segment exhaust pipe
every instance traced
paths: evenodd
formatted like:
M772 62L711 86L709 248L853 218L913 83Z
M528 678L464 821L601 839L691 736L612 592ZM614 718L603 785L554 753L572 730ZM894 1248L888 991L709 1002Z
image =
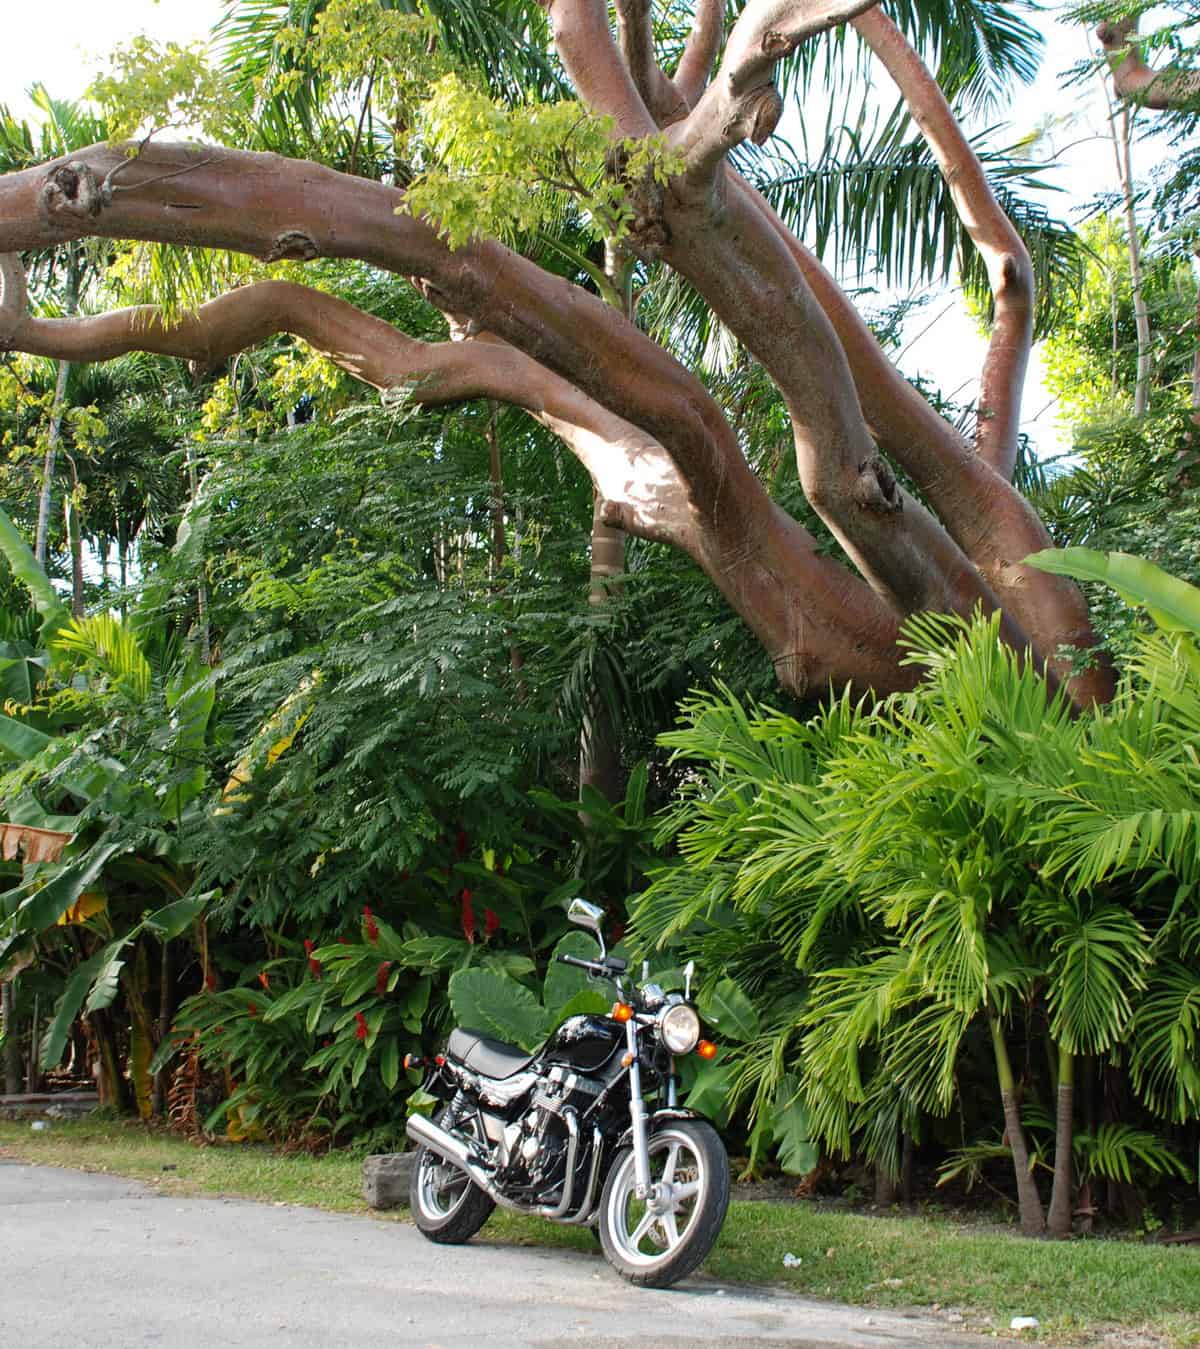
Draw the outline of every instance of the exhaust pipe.
M406 1124L406 1134L415 1142L426 1147L464 1172L472 1182L499 1206L523 1213L535 1213L561 1222L570 1208L573 1191L574 1167L578 1143L578 1131L572 1111L567 1117L569 1136L564 1188L560 1204L553 1206L530 1206L517 1203L505 1196L494 1184L490 1176L475 1159L475 1155L467 1144L423 1115L411 1114ZM593 1182L596 1174L596 1162L594 1158L592 1170Z
M495 1186L486 1171L478 1164L471 1149L462 1141L423 1115L415 1114L409 1117L406 1126L406 1133L413 1141L428 1148L444 1160L458 1167L470 1178L473 1183L498 1205L520 1212L528 1212L524 1206L516 1204L501 1193Z

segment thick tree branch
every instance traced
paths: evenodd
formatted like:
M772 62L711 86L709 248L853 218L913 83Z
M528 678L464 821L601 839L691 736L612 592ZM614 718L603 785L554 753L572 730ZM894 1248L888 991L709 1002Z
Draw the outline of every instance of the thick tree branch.
M877 8L854 19L853 26L889 72L937 160L963 224L985 263L994 299L994 317L980 384L976 449L982 458L1005 477L1010 479L1016 462L1021 401L1032 338L1034 288L1032 266L1024 242L994 197L984 171L932 75L895 24Z
M670 143L687 159L687 180L700 190L711 185L718 166L733 147L747 139L761 145L774 131L782 111L782 100L774 83L774 67L808 37L853 18L878 0L750 0L731 31L719 70L686 119L671 130Z
M619 511L630 532L696 552L695 534L682 481L662 446L582 394L577 388L504 343L488 338L433 344L413 339L335 296L283 281L257 283L228 293L169 323L154 306L140 306L88 317L45 320L28 317L24 304L24 273L17 258L0 255L0 347L73 362L102 362L135 350L179 358L208 369L282 331L298 337L358 379L384 392L403 390L420 404L434 406L483 396L520 406L558 435L580 459L613 512Z
M911 683L913 674L897 666L895 619L857 578L817 552L812 538L772 503L746 464L731 428L700 382L599 298L556 278L497 244L478 243L452 253L426 223L404 214L401 192L313 164L267 155L188 146L150 145L125 171L124 192L106 202L98 189L109 171L125 160L121 150L99 145L65 159L0 178L0 252L10 252L92 235L231 249L262 258L354 257L387 270L424 278L426 292L445 312L471 316L478 329L494 332L663 449L681 478L694 527L693 554L757 634L788 686L798 691L849 681L883 690ZM479 391L512 400L502 383Z
M611 116L621 137L633 139L654 134L659 128L639 92L630 68L626 65L612 35L605 0L538 0L549 13L555 45L583 102L594 112Z
M1117 95L1125 101L1157 110L1200 109L1200 72L1168 69L1157 71L1146 64L1136 43L1137 29L1136 17L1099 24L1096 35L1105 53Z
M654 50L652 19L653 0L616 0L617 32L621 53L647 109L660 127L679 120L687 114L689 106L659 67Z
M947 531L979 571L1004 606L1064 679L1070 671L1053 656L1059 645L1089 649L1098 643L1083 594L1072 581L1020 565L1023 558L1052 544L1044 525L1026 499L973 451L967 441L900 374L844 292L816 258L793 236L767 201L727 167L728 189L752 204L763 226L771 228L786 246L835 331L849 365L867 423L882 449L893 455L923 491ZM1112 667L1104 661L1070 680L1073 695L1080 702L1106 701L1113 693Z
M725 0L696 0L692 27L673 80L674 85L689 108L695 105L703 93L720 50L724 35L724 20Z

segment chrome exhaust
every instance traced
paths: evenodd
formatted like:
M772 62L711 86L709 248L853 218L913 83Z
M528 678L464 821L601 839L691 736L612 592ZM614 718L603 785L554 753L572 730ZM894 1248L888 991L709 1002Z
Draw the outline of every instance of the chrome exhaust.
M459 1138L451 1134L423 1115L415 1114L407 1118L406 1131L409 1138L461 1169L479 1189L500 1206L520 1212L530 1212L527 1207L513 1202L498 1190L487 1173L479 1164L471 1148Z

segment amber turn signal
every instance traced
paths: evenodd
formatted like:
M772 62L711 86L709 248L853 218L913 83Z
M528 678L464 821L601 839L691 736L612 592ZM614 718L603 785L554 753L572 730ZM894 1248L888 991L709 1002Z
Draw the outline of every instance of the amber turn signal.
M715 1043L705 1040L700 1040L697 1045L695 1052L702 1058L708 1060L715 1058L717 1051L717 1047Z
M614 1004L611 1015L614 1020L620 1023L628 1022L633 1016L634 1010L631 1005L618 1002Z

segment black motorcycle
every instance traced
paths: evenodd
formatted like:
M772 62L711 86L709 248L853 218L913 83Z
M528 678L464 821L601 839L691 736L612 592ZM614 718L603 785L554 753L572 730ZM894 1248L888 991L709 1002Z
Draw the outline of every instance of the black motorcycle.
M619 998L608 1015L570 1015L535 1055L464 1028L453 1030L443 1052L430 1061L408 1058L405 1066L427 1066L425 1089L444 1103L432 1118L413 1114L406 1132L418 1145L411 1186L411 1210L417 1226L432 1242L461 1244L481 1229L497 1204L559 1223L597 1226L606 1259L631 1283L666 1288L694 1270L711 1250L726 1215L730 1186L728 1156L713 1126L702 1116L677 1104L677 1058L695 1052L710 1058L716 1048L700 1038L700 1019L689 997L693 966L686 967L684 994L666 992L645 978L637 989L626 982L626 962L607 955L600 929L603 911L578 898L570 906L568 918L596 934L601 954L595 961L560 954L557 959L615 983Z

